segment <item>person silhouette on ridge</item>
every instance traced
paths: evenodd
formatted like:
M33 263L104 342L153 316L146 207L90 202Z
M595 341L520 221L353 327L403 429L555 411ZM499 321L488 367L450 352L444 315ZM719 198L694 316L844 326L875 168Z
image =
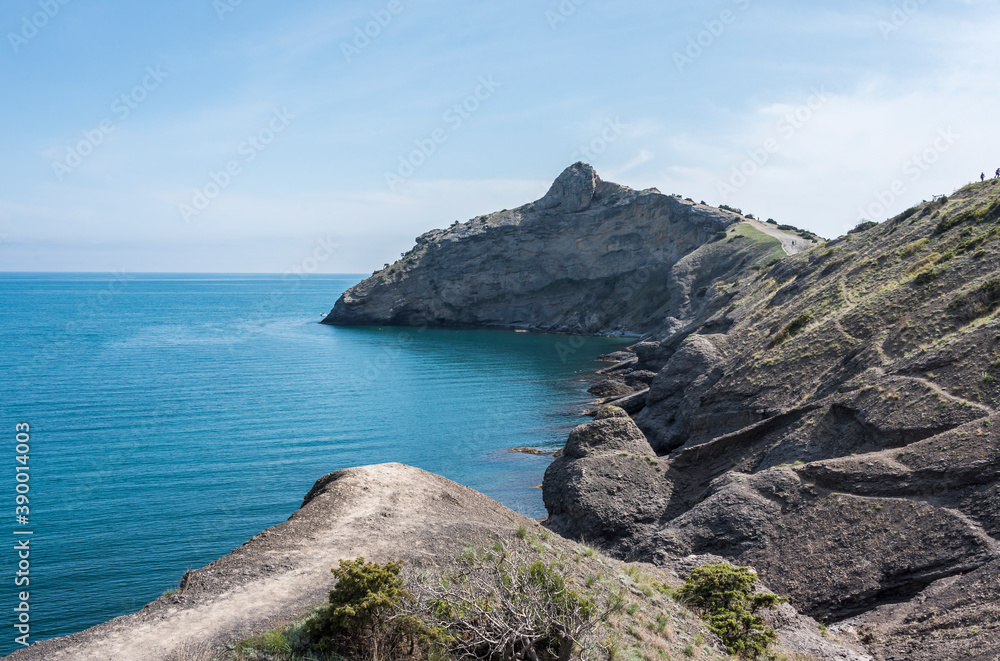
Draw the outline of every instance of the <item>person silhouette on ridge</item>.
M997 168L995 175L995 178L1000 178L1000 168Z
M985 174L983 173L981 173L981 181L982 183L985 179Z

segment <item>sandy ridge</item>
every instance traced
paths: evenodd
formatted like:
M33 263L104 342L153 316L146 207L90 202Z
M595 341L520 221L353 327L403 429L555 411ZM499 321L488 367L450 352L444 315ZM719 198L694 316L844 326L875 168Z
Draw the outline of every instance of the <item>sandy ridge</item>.
M324 600L333 580L330 570L340 559L361 556L378 560L403 559L415 565L431 565L452 557L464 542L488 530L498 532L514 530L521 524L534 524L483 495L441 477L398 463L341 470L319 480L303 506L284 523L264 531L230 554L198 570L187 573L177 594L155 600L138 613L121 617L70 636L43 641L3 658L17 661L145 661L210 659L214 649L302 615Z

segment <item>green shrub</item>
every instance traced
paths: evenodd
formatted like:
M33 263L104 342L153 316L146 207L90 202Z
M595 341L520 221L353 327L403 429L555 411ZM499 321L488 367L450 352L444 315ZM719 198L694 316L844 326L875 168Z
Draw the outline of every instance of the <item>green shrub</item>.
M774 630L766 627L763 620L754 613L762 609L773 610L788 599L774 594L753 594L758 575L746 567L735 567L722 563L704 565L695 569L687 579L680 593L682 599L700 612L709 629L720 638L730 654L739 655L752 659L775 657L769 652L770 645L778 639Z
M869 229L876 227L879 223L875 221L867 221L867 220L858 223L853 229L849 230L848 234L859 233L863 232Z
M408 620L393 617L411 597L405 589L401 575L402 563L389 562L384 565L365 561L362 556L353 561L340 560L340 567L331 570L337 578L337 584L329 595L329 602L307 621L305 631L313 649L335 653L348 658L368 658L379 654L385 656L412 639L412 632L407 630Z
M939 273L933 266L917 273L913 280L914 283L919 286L925 286L931 283L938 277Z
M966 322L970 322L990 314L1000 307L1000 279L992 279L969 292L956 298L947 307L958 320Z
M293 651L284 631L280 629L268 631L259 635L239 642L236 646L236 651L238 655L246 655L256 652L279 657L290 655Z
M622 596L613 595L602 603L583 594L566 581L557 567L537 558L523 541L512 539L465 553L458 558L458 570L437 577L423 576L415 589L419 610L430 627L447 633L448 645L458 658L497 659L537 659L541 661L570 660L575 648L582 647L598 625L622 608Z
M906 210L898 216L898 222L902 222L911 217L919 211L922 205L917 205Z
M908 257L917 253L929 243L929 239L924 238L909 244L901 251L900 256L903 257Z
M773 348L792 338L802 332L813 320L813 316L809 313L803 313L783 328L774 338L771 343L770 347Z

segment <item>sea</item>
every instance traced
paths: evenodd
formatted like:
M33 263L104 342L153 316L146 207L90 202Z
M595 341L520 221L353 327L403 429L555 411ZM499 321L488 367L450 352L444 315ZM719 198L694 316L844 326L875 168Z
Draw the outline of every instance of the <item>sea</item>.
M539 484L551 457L509 452L518 446L557 450L581 418L598 355L625 347L626 340L495 331L386 327L335 327L318 324L341 293L364 275L82 274L0 273L0 466L0 534L8 540L0 546L0 655L17 649L18 623L27 616L31 641L72 633L133 611L177 586L183 574L226 554L257 533L290 517L316 479L344 467L398 461L434 472L471 487L528 516L545 516Z

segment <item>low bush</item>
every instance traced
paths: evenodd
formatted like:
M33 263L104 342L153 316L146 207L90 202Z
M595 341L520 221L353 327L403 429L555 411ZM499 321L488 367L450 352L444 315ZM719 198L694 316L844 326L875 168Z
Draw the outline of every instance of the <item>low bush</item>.
M927 286L939 276L939 272L933 267L925 269L916 274L913 280L914 284L918 286Z
M872 228L876 227L879 223L875 221L862 221L857 224L853 229L849 230L848 234L860 233Z
M709 629L719 637L730 653L752 659L775 659L769 648L777 639L776 631L764 625L764 620L755 614L762 609L773 610L788 599L774 594L754 593L757 575L747 567L735 567L725 564L705 564L695 569L685 581L685 585L678 594L679 598L700 612Z
M969 322L988 315L1000 308L1000 279L992 279L963 295L958 296L948 306L949 311L960 321Z
M405 644L412 645L418 629L411 618L398 617L405 602L413 599L406 590L401 575L402 563L377 564L360 557L352 561L340 560L340 567L331 570L338 579L336 585L329 595L329 602L306 622L305 632L313 649L332 653L352 659L371 659L390 658Z
M585 646L597 626L623 606L621 595L613 595L603 603L583 594L569 585L556 567L539 559L526 545L497 543L492 546L468 551L460 557L458 570L439 576L426 576L419 579L415 591L421 616L433 628L447 633L450 650L460 658L493 659L536 659L540 661L568 661L577 649Z
M813 320L813 316L809 313L803 313L784 327L772 340L770 346L772 349L802 332Z

